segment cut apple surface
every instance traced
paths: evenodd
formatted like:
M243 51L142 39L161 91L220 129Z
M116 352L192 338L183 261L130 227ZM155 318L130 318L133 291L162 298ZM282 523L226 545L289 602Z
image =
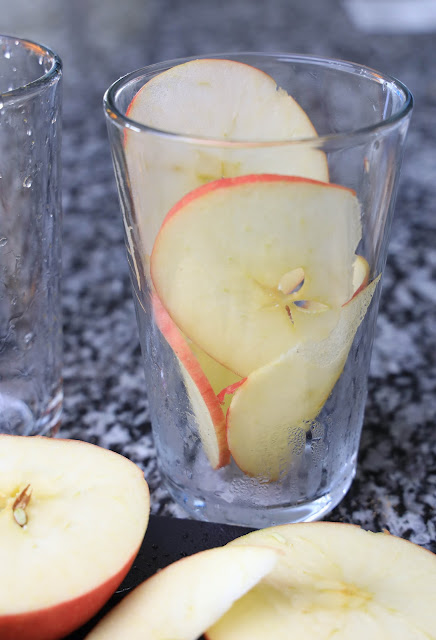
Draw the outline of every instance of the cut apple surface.
M196 419L199 435L206 455L213 468L219 468L229 463L230 459L226 438L225 416L221 405L211 384L211 380L215 378L218 388L222 381L226 379L231 380L235 375L228 371L230 377L226 378L219 363L214 364L212 360L198 348L195 355L184 337L165 310L157 295L153 293L152 302L154 317L157 325L174 352L178 359L192 410ZM198 358L202 359L203 366L207 369L204 373Z
M138 551L147 526L149 513L149 491L142 472L138 467L122 456L87 443L44 438L0 435L0 639L5 640L54 640L63 637L93 616L110 597L127 573Z
M326 401L342 371L357 330L366 313L379 279L376 279L341 309L337 326L325 340L311 341L296 346L272 362L250 374L235 392L227 414L227 440L230 451L237 465L248 475L261 477L268 480L277 480L287 473L295 457L302 454L301 440Z
M246 593L274 567L280 552L273 549L229 546L206 551L187 557L170 565L140 585L103 619L87 637L87 640L165 640L196 640L203 631L215 623L232 605L235 601Z
M341 306L352 296L352 269L356 248L361 236L360 211L354 192L339 186L294 177L263 175L250 175L237 178L220 180L203 186L186 196L168 213L156 240L151 259L151 272L153 283L161 301L180 330L215 360L242 377L271 362L300 342L323 339L328 336L338 321ZM298 291L282 291L297 279L292 274L304 271L304 283ZM298 300L309 300L319 303L320 308L315 314L297 306Z
M324 522L287 525L253 532L232 542L230 546L256 545L280 549L283 554L273 569L252 589L235 603L232 607L205 635L210 640L327 640L434 640L436 636L436 556L414 544L385 533L372 533L351 525Z
M277 86L272 78L255 67L230 60L216 59L200 59L181 64L163 72L149 80L134 97L126 113L127 117L150 128L150 132L126 130L125 147L126 161L137 221L145 255L150 254L156 236L166 213L186 194L202 184L221 178L254 173L277 173L302 176L328 182L328 170L325 154L316 147L316 132L309 118L293 98ZM191 140L156 133L155 130L196 138ZM294 144L295 139L313 139L303 144Z

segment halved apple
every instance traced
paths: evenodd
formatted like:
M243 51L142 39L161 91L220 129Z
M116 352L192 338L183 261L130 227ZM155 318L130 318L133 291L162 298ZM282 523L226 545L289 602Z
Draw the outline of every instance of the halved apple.
M341 309L338 324L326 339L297 345L274 361L253 372L236 390L227 413L227 440L230 451L236 463L246 474L276 481L288 471L296 455L294 443L300 441L299 435L309 429L331 392L343 369L357 330L366 313L379 279L378 277Z
M288 640L292 638L304 640L401 640L430 640L435 638L436 616L434 604L436 600L436 556L417 545L385 533L371 533L353 525L324 522L280 526L251 533L230 543L231 547L258 545L281 550L283 554L273 569L252 589L235 603L205 635L210 640Z
M356 248L361 236L359 204L354 192L343 187L296 177L258 174L231 179L222 179L200 187L183 198L167 215L156 240L151 259L151 272L153 283L161 301L180 330L215 360L242 377L271 362L296 345L307 340L320 340L328 336L338 321L341 307L352 295L352 269ZM296 270L304 270L304 284L297 292L283 291L283 286L288 286ZM320 309L313 314L295 304L300 300L309 300L320 303Z
M208 356L197 349L195 355L184 337L165 310L157 295L153 292L152 299L153 312L156 324L177 356L192 410L196 418L199 435L206 455L213 468L219 468L229 463L230 456L226 440L225 416L221 405L211 384L211 380L215 378L218 388L222 380L231 380L235 375L228 371L229 377L225 378L224 368L218 363L214 363ZM202 358L203 365L206 369L205 373L197 357Z
M216 59L199 59L176 66L155 76L144 85L131 102L126 114L130 118L153 129L192 137L198 140L187 140L150 131L126 131L125 146L126 161L136 216L145 255L150 255L155 238L166 214L183 196L204 183L221 178L253 173L277 173L303 176L328 182L328 169L325 154L316 147L316 132L309 118L293 98L277 86L272 78L255 67L230 60ZM315 142L295 145L292 141L311 138ZM239 140L247 144L228 144Z
M55 640L63 637L84 623L98 611L117 588L128 571L138 551L147 526L149 513L149 491L143 473L136 465L120 455L84 442L32 437L0 435L0 639L5 640Z
M234 602L248 591L272 569L281 551L259 547L231 547L227 546L206 551L190 556L170 565L141 584L107 615L102 620L87 637L87 640L157 640L161 639L182 640L194 640L200 636L204 630L212 625L231 607Z

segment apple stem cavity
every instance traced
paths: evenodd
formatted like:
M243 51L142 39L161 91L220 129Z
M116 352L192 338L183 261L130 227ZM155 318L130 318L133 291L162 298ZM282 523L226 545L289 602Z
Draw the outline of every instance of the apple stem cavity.
M28 519L26 509L29 503L31 497L32 491L29 483L20 493L15 500L12 508L14 520L20 527L24 527L27 523Z

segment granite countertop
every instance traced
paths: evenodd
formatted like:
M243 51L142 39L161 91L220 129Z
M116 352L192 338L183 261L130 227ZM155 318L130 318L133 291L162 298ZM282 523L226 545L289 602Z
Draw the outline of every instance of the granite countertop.
M124 454L143 467L151 489L153 514L183 516L162 486L155 458L139 344L123 241L123 232L102 107L102 94L112 81L131 70L161 60L210 52L254 50L295 52L337 57L365 64L400 78L414 93L416 104L405 155L374 347L365 420L356 479L344 501L329 515L330 520L352 522L373 530L386 529L436 551L436 445L435 422L436 394L436 79L433 68L436 55L436 33L390 33L378 23L378 34L361 31L351 20L342 2L331 0L270 0L264 3L253 0L222 0L219 6L204 0L107 0L103 3L86 0L65 3L49 0L29 4L26 0L0 1L4 32L40 41L57 50L64 62L63 202L64 213L63 286L64 341L64 417L60 436L84 439Z

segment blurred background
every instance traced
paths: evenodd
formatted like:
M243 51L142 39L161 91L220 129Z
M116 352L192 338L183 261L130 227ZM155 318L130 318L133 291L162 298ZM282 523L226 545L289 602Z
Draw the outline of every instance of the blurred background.
M436 70L436 0L219 0L51 0L0 0L0 32L40 41L58 52L64 63L63 198L64 217L64 282L63 286L65 414L61 434L97 442L130 456L144 467L153 492L153 512L178 514L161 485L154 458L142 366L124 248L121 221L102 108L102 96L108 85L127 72L158 61L197 54L243 51L292 52L347 59L399 77L414 93L415 105L402 172L371 370L370 389L357 479L344 502L334 513L332 519L350 519L374 528L389 527L391 531L428 545L436 539L436 440L434 436L436 377L435 355L436 299Z

